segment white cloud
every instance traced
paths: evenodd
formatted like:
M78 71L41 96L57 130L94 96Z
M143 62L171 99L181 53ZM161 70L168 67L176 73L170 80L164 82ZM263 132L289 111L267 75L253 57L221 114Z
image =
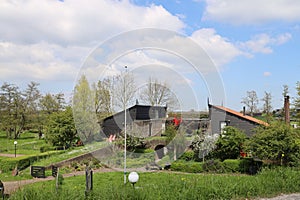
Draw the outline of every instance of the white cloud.
M266 34L262 34L256 35L248 41L240 43L241 48L252 53L260 53L269 54L273 52L272 46L277 45L281 45L285 43L289 40L290 40L292 36L288 33L284 33L284 34L279 35L276 37L271 37L270 35Z
M0 74L1 80L28 79L48 80L67 79L74 79L78 71L81 64L93 47L102 42L115 35L129 30L148 27L168 29L181 32L185 25L178 17L171 14L161 6L151 5L147 7L137 6L132 4L126 0L119 1L113 0L91 0L88 2L77 0L65 0L64 2L52 0L41 1L37 0L18 1L2 0L0 6L0 22L1 26L0 55Z
M258 24L274 21L300 22L300 1L296 0L262 0L245 0L241 1L237 0L206 0L207 5L203 17L204 20L212 20L235 24Z
M263 76L268 77L272 75L271 72L265 72L264 71Z
M0 79L3 80L26 79L27 81L32 79L37 80L73 80L76 74L81 62L80 57L88 53L89 48L84 47L72 46L64 47L57 45L44 42L28 45L16 44L8 42L0 42L0 58L1 62L0 73Z
M217 66L221 66L229 62L236 57L243 54L243 52L239 50L236 46L227 39L217 34L215 30L211 28L207 28L205 29L201 29L194 32L191 37L194 40L201 46L205 49L209 56L210 56Z
M22 43L33 43L45 40L51 43L57 43L66 44L73 43L88 44L94 41L99 42L123 31L145 27L165 28L177 31L181 31L184 27L184 23L177 17L171 14L161 6L151 5L147 7L136 6L127 1L101 0L91 0L88 2L77 0L66 0L63 2L51 0L39 1L41 0L15 1L3 0L0 5L0 13L1 35L1 40L16 41Z

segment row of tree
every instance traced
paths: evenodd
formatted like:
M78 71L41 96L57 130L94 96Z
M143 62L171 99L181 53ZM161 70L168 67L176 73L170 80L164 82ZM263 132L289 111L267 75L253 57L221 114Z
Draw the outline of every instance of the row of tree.
M245 97L243 97L241 103L244 104L248 111L251 116L253 116L253 114L259 111L259 110L258 106L260 101L256 92L257 91L251 90L253 91L247 91L247 93ZM262 111L264 113L268 115L271 115L273 110L272 103L272 94L269 92L264 91L264 96L261 100L263 104ZM297 96L293 98L293 104L292 102L293 108L294 109L299 109L300 107L300 82L299 80L296 84L296 86ZM289 95L289 89L288 85L283 85L283 90L282 94L284 98L285 97Z
M1 86L0 97L0 126L2 131L3 129L6 133L8 138L18 138L24 130L33 129L37 131L42 132L43 126L47 117L54 112L57 112L63 109L65 105L64 96L62 93L56 94L54 95L49 93L45 95L41 95L41 93L38 88L39 84L35 82L30 82L25 90L22 90L17 86L13 84L5 83Z

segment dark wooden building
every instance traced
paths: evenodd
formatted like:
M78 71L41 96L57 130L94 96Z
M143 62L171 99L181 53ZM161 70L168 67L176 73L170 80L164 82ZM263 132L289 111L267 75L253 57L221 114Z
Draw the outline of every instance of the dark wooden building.
M268 126L268 123L265 122L257 119L253 117L249 116L244 113L242 113L226 108L222 106L217 106L209 104L208 103L209 111L209 117L211 124L210 123L212 135L213 134L219 134L221 133L223 128L227 126L231 126L239 129L243 131L249 137L253 135L254 133L253 129L259 125Z
M131 107L126 110L126 116L127 134L142 138L156 135L160 135L165 129L165 124L167 111L167 107L158 106L136 105ZM124 129L124 124L125 118L124 111L122 111L104 119L102 125L101 123L102 130L107 137L114 135L118 136Z

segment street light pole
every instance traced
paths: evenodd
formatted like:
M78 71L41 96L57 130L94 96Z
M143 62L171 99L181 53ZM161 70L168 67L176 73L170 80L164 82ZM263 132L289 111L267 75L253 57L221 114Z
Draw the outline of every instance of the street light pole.
M124 141L125 139L124 144L124 184L126 184L126 152L127 140L126 142L127 138L127 117L126 108L127 104L126 106L127 101L126 86L126 80L127 70L127 66L125 66L124 84Z
M15 151L15 158L16 156L16 151L17 145L17 141L14 141Z

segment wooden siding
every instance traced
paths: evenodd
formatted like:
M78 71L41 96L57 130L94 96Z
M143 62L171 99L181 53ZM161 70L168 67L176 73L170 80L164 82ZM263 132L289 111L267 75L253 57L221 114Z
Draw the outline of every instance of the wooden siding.
M161 128L165 121L167 111L167 107L153 106L136 105L126 110L128 111L126 112L127 116L127 123L129 130L133 127L135 127L134 131L142 131L141 135L152 135L157 132L157 130ZM124 110L103 120L102 126L102 130L106 136L113 134L119 135L124 128ZM141 126L141 121L145 121L145 123L142 123L142 127L137 124L135 125L133 123L137 121ZM157 124L157 119L161 123Z
M211 127L212 133L220 133L221 131L221 122L226 122L227 125L230 126L237 128L243 131L249 137L251 137L254 133L254 128L260 125L265 125L262 123L258 123L257 119L255 119L251 120L251 117L247 116L243 117L243 116L232 113L215 106L209 105L209 112L211 123Z

